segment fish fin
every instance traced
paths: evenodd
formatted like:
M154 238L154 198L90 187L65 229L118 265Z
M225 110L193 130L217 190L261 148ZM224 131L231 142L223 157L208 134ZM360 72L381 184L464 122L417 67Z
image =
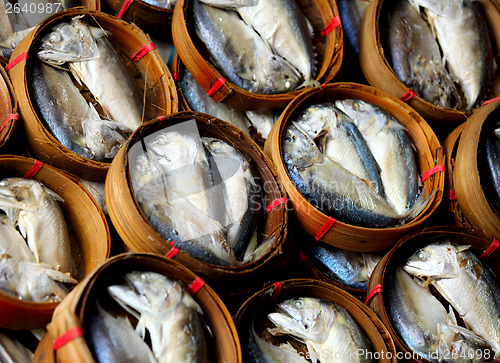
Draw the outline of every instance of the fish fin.
M402 216L401 217L406 220L412 220L414 219L422 213L427 207L429 203L434 196L436 194L437 190L432 191L430 195L426 198L425 195L428 187L425 185L415 202L412 208L406 212L406 214Z
M313 363L317 363L318 361L319 356L311 342L307 342L307 348L309 353L309 357L312 362Z

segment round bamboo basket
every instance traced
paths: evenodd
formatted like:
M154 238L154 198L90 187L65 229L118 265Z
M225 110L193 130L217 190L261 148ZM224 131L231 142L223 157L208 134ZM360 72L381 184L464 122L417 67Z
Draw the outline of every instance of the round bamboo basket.
M17 115L18 111L18 106L17 101L12 84L4 68L0 64L0 149L2 149L12 137L16 129L18 122L17 118L11 118L11 115Z
M385 91L398 98L402 98L408 93L408 87L397 77L385 55L384 42L380 33L380 29L386 29L387 23L383 17L394 4L394 0L372 0L366 9L362 22L360 33L360 61L362 70L369 84ZM467 113L449 108L438 107L420 97L416 96L407 103L427 120L437 126L448 127L454 127L466 119ZM483 0L479 1L484 9L493 36L492 41L495 55L500 47L500 8L495 0ZM493 90L497 87L500 80L497 78Z
M48 165L44 164L34 177L61 196L65 200L59 203L64 215L69 229L70 235L76 242L73 246L74 253L78 254L74 247L79 246L81 256L76 259L80 267L79 276L73 276L79 281L109 257L111 241L108 226L105 218L99 207L91 196L76 179ZM20 300L10 295L0 291L0 326L11 329L32 329L42 327L49 322L53 312L58 303L39 303ZM23 177L30 171L35 164L35 160L23 157L3 154L0 158L0 174L2 178L11 177Z
M478 152L480 141L481 133L490 115L500 107L500 99L481 107L475 111L471 117L466 122L459 141L454 164L453 175L453 182L457 201L459 207L462 211L465 219L467 219L474 228L482 230L485 234L500 240L500 217L499 212L495 210L484 191L481 183L478 165L478 157L482 157Z
M328 223L329 217L314 207L299 191L291 179L286 169L281 150L281 143L283 131L288 121L295 118L308 106L316 103L348 98L363 100L379 107L394 117L401 125L405 127L410 138L416 149L416 159L419 171L421 175L435 166L444 164L444 156L442 148L437 138L425 120L410 107L382 90L363 85L351 83L336 83L328 85L322 89L314 89L305 91L289 104L271 131L265 145L265 152L270 155L276 167L281 181L290 198L291 204L298 218L298 222L305 231L314 236ZM425 197L430 199L425 209L414 219L401 226L389 228L366 228L347 224L338 220L320 240L339 248L355 251L378 251L391 248L396 241L404 235L417 228L426 222L440 204L444 188L444 173L438 173L424 180Z
M264 319L267 314L273 312L276 303L296 297L310 297L329 300L337 303L347 310L359 326L370 343L373 350L381 356L379 360L374 353L374 360L380 362L396 362L396 352L394 343L387 329L373 312L353 296L336 286L318 280L308 279L294 279L283 281L267 287L256 293L243 304L235 316L235 322L243 347L248 347L248 333L254 319ZM245 361L251 361L248 355L248 348L243 348L243 356Z
M173 9L168 9L150 4L148 2L141 0L135 0L130 5L128 9L123 14L122 19L134 23L142 29L146 31L160 31L168 37L171 38L171 33L164 30L170 30L172 21ZM124 6L125 0L105 0L108 7L118 16Z
M317 53L318 65L316 79L321 83L325 83L331 80L338 73L342 60L343 39L341 26L337 27L327 35L326 39L322 40L318 35L335 17L340 16L335 2L327 0L296 0L299 6L313 26L314 32L313 44ZM195 36L194 23L191 9L192 1L186 0L179 0L175 8L172 23L172 34L175 47L183 63L200 85L208 92L217 82L223 76L208 59L206 52L200 50L204 49L204 44ZM266 95L248 92L229 82L225 82L212 97L216 102L223 102L234 109L247 110L258 110L282 108L303 90L297 90L286 93L271 95Z
M75 16L84 15L83 19L93 25L97 25L110 32L109 39L117 51L127 60L126 65L139 90L143 93L146 101L143 119L147 120L163 114L168 114L177 111L177 94L174 82L168 69L156 50L149 52L140 60L132 62L131 57L146 45L151 43L151 39L141 30L137 26L103 13L76 8L52 16L43 22L22 40L15 50L11 59L15 59L27 51L27 61L21 61L9 70L9 74L12 80L19 102L20 111L24 121L28 145L33 155L41 160L54 165L86 180L103 181L110 164L87 159L65 148L49 131L33 106L29 92L29 71L30 65L37 61L37 50L38 42L54 25L63 21L68 21Z
M152 252L164 256L173 248L151 225L138 204L133 193L129 172L129 158L128 153L132 146L146 136L167 127L191 120L195 120L201 136L209 136L218 138L234 146L244 155L248 155L257 173L256 176L264 187L263 206L268 206L274 201L285 198L285 194L281 188L277 179L275 170L270 161L250 138L232 125L205 114L190 112L182 112L168 116L163 120L153 120L143 125L129 138L113 161L106 180L106 204L113 224L128 248L134 252ZM263 235L276 238L269 249L260 259L245 265L234 267L220 266L202 262L181 251L173 258L205 279L220 295L246 289L251 285L262 286L260 279L268 278L269 274L286 254L287 245L286 240L288 218L286 204L281 204L265 214L262 226Z
M94 357L85 338L90 335L88 317L94 307L95 302L98 298L102 306L116 306L106 291L107 286L122 282L124 273L135 271L152 271L181 282L186 287L192 284L198 277L192 272L177 262L149 254L131 254L125 253L113 257L100 266L71 292L55 311L51 322L47 327L48 331L35 352L34 362L96 362ZM193 296L203 311L203 321L207 324L212 336L207 342L210 362L241 362L241 347L234 323L225 306L220 299L208 285L204 284ZM83 328L85 335L72 340L54 352L52 341L74 328Z
M368 291L372 291L376 286L381 284L383 289L386 282L386 276L390 275L396 266L406 260L415 251L431 242L438 241L445 238L453 243L464 245L469 245L472 252L479 256L489 248L491 244L491 239L487 239L474 234L473 232L465 228L451 227L436 227L429 229L416 232L408 235L401 239L384 257L376 267L369 283ZM396 345L398 350L404 354L412 355L412 361L419 362L430 362L424 358L418 359L411 353L413 352L406 344L396 331L392 324L386 306L387 292L385 289L380 293L376 294L370 301L368 305L378 315L389 331ZM500 255L495 252L484 260L489 267L497 274L499 270Z

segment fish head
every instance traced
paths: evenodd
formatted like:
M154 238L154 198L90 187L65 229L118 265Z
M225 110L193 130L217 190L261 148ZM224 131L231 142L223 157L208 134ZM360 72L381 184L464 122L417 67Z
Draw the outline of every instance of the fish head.
M308 107L307 109L303 111L296 122L312 139L317 139L315 138L320 137L324 134L328 134L329 130L336 122L336 116L329 104L321 104Z
M264 85L264 89L275 91L277 93L283 93L292 91L297 87L301 79L301 75L293 66L280 56L272 55L270 58L262 56L257 58L257 66L260 72L254 72L253 75L258 83Z
M46 63L54 65L61 65L67 62L71 62L84 61L100 57L96 42L97 38L105 34L103 30L90 26L76 17L70 22L60 23L53 27L51 32L42 38L40 48L38 55L39 59Z
M7 208L13 208L27 210L35 210L38 206L42 197L46 194L48 189L41 182L32 179L16 178L7 178L0 181L0 208L5 210Z
M420 249L411 256L403 267L405 271L414 276L422 277L443 278L453 278L458 276L460 272L460 268L457 254L462 248L459 250L452 244L448 242L442 243L434 243Z
M304 342L310 340L318 342L325 342L335 317L335 312L331 305L314 298L300 297L284 301L278 305L278 313L272 313L268 315L269 319L283 332L290 334Z
M183 169L196 163L198 158L201 144L201 140L193 134L185 134L175 131L160 134L154 141L150 142L150 150L155 154L160 165L166 170L171 170L173 166Z
M336 100L335 106L350 117L365 139L368 141L374 137L387 125L388 119L386 114L379 108L367 102L355 99L345 99L341 100Z
M298 167L305 168L311 165L322 161L323 157L319 149L312 139L307 134L307 133L300 129L300 126L293 122L285 131L283 136L282 147L283 149L285 162L290 162Z

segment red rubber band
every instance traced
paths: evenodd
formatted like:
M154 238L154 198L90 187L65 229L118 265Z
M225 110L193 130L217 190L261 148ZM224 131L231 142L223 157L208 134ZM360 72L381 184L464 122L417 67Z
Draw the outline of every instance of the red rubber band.
M28 55L28 53L26 52L24 52L6 65L5 69L8 71L14 67L22 61L27 59Z
M375 286L367 297L364 303L365 305L369 302L370 302L373 297L379 293L381 293L383 290L383 285L381 284L379 284Z
M486 105L494 102L500 100L500 96L495 98L494 98L486 101L482 103L481 107L482 106L485 106Z
M180 251L179 248L175 247L173 241L170 241L170 245L172 245L172 247L167 253L165 256L167 258L171 259L175 257L179 252Z
M172 72L172 76L175 81L180 81L180 77L178 73L174 72L173 74Z
M163 121L167 118L164 116L159 116L157 117L158 121Z
M323 97L326 92L326 84L321 84L319 87L318 95L321 97Z
M10 121L14 120L18 121L19 119L19 115L17 114L10 114L1 126L0 128L0 132L2 132L5 127L7 126Z
M314 237L316 241L318 241L322 238L323 238L326 233L331 229L336 222L336 219L329 217L325 224L324 224Z
M84 335L84 331L83 331L82 327L76 327L69 330L57 338L53 340L53 349L56 351L66 344L75 339Z
M195 295L205 284L205 281L203 280L199 277L196 278L196 279L188 288L191 294L191 295Z
M43 165L43 162L40 161L36 159L34 164L28 171L25 175L24 178L27 179L31 179L39 172Z
M282 283L280 282L276 282L272 285L274 286L274 290L271 298L274 303L276 303L280 294L281 294L282 290Z
M412 90L408 89L406 93L399 99L405 103L416 97L416 95Z
M479 258L482 259L484 259L488 257L492 254L498 249L500 245L500 241L494 238L490 246L481 254Z
M329 34L336 28L341 25L341 21L340 16L335 16L327 25L324 29L320 31L320 37L322 38L326 38L328 34Z
M300 252L297 256L297 264L299 265L301 264L308 259L307 255L303 252Z
M422 176L421 180L423 182L431 176L439 172L444 172L445 170L445 165L443 164L439 164L435 166L426 171Z
M130 57L130 58L134 63L138 61L144 57L146 55L153 50L157 49L156 48L153 42L151 42L142 47L140 50Z
M207 93L208 96L210 97L214 95L222 86L226 81L227 80L223 77L221 77L212 87Z
M453 201L457 199L456 196L455 192L454 190L450 190L448 193L448 200Z
M286 198L279 198L268 205L266 209L266 213L268 213L277 207L282 204L288 204L288 199Z
M125 0L123 3L121 8L118 14L117 13L117 18L121 19L123 16L127 11L133 2L135 0Z

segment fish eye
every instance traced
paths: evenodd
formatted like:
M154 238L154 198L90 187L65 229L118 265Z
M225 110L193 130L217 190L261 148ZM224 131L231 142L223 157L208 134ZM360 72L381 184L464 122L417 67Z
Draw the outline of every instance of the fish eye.
M292 142L292 138L290 136L286 136L284 139L285 142L287 143L291 143Z
M61 40L61 36L58 33L54 32L49 35L49 40L53 42L56 42Z
M426 256L426 255L423 251L419 251L417 254L417 258L421 260L424 260Z
M302 301L298 300L294 302L296 303L295 304L296 308L301 308L303 304Z

